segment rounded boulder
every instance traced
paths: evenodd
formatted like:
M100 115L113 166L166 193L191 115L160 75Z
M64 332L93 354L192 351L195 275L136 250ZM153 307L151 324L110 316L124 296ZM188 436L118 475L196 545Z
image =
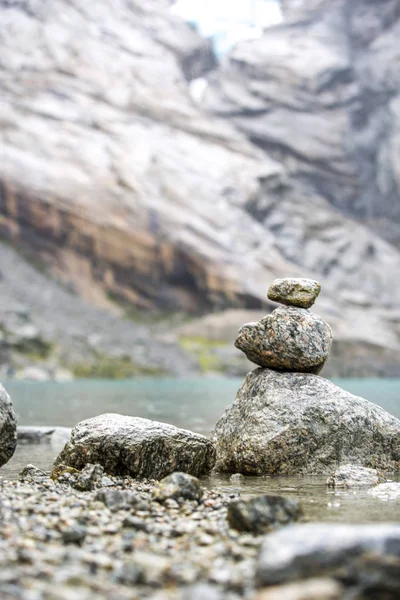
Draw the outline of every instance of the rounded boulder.
M205 436L167 424L137 417L125 416L117 414L104 414L78 423L73 429L70 439L56 460L55 466L61 464L80 469L89 463L100 464L109 475L128 475L135 478L145 478L160 479L176 471L180 471L196 476L208 474L215 464L215 449L213 443Z

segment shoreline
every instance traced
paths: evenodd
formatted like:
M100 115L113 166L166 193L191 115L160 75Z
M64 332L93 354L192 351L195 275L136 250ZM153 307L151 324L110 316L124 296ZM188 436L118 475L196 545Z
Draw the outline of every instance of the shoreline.
M1 562L0 593L2 600L138 600L146 598L154 600L272 600L282 597L288 585L292 585L291 600L302 599L303 587L311 585L314 590L313 600L344 599L348 597L340 578L317 564L312 581L308 576L300 582L288 569L277 584L260 584L257 573L266 541L291 527L299 531L314 524L306 518L300 518L299 525L272 526L261 534L256 531L237 531L228 520L228 505L241 497L240 491L232 492L205 488L203 480L201 496L191 500L182 486L182 497L172 493L161 498L155 491L163 484L152 480L135 480L128 477L111 477L101 472L97 481L65 466L53 471L54 481L48 474L32 466L24 469L24 475L17 481L0 480L0 558ZM388 564L400 565L400 556L393 560L384 553L377 554L376 575L383 586L390 586L386 598L395 599L400 586L400 569L393 580L386 581ZM371 528L389 530L400 540L398 526L386 524L357 526L337 523L315 523L316 531L321 527L329 527L330 535L340 528ZM352 594L367 580L371 553L366 552L355 566L357 578L350 585ZM341 550L346 566L349 560L345 548ZM329 536L324 535L323 543L329 542ZM324 595L327 589L331 595Z

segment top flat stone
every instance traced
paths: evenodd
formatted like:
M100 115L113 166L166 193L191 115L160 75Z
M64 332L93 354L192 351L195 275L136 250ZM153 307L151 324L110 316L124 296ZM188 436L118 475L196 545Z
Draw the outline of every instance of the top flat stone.
M286 305L290 305L306 309L311 307L320 293L321 287L320 283L314 280L301 278L285 278L283 279L277 279L273 282L268 291L268 298L273 301Z

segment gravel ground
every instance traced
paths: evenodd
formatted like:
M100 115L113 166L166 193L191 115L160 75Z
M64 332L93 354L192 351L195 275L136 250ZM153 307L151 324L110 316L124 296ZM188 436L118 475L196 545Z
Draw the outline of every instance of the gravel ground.
M70 486L76 476L61 470L56 481L38 470L28 470L20 481L0 481L0 597L4 600L18 599L25 600L117 600L149 598L153 600L232 600L252 597L255 559L262 537L237 532L229 527L226 516L228 503L235 497L205 490L201 500L166 499L162 504L154 499L153 492L156 482L113 478L102 476L99 480L100 489L81 491Z

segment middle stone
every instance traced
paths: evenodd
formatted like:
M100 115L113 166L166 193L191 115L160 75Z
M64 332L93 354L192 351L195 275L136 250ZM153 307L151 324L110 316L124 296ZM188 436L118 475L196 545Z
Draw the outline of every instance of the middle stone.
M244 352L249 360L260 366L283 371L294 371L318 374L328 357L332 342L332 331L328 324L319 316L305 309L294 307L279 307L259 322L246 324L241 327L235 343L236 347Z

